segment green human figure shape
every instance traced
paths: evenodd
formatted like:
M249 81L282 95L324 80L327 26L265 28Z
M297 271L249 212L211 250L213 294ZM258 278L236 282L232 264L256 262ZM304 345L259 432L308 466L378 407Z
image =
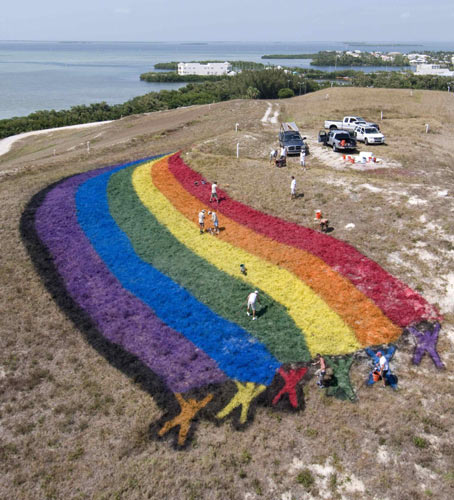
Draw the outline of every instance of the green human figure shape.
M327 364L332 368L334 373L333 378L333 383L327 386L326 392L328 396L333 396L341 399L345 399L347 398L352 401L356 400L356 395L352 387L349 376L349 372L353 361L353 354L340 357L326 357Z

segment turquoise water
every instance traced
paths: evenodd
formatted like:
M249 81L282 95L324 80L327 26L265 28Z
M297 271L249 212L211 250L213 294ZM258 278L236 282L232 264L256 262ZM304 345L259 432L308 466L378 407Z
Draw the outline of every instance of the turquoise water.
M206 43L162 42L145 43L109 42L38 42L2 41L0 45L0 119L15 116L22 116L38 110L49 109L66 109L75 105L105 101L110 104L120 103L147 92L179 88L183 84L175 83L147 83L139 80L140 73L153 70L153 65L158 62L201 60L243 60L290 66L310 67L310 60L261 60L262 55L272 53L312 53L322 50L376 50L391 51L454 50L454 43L394 44L369 45L339 42L308 42L302 43L274 42L210 42ZM386 68L363 68L365 72ZM336 68L325 68L321 68L330 71Z

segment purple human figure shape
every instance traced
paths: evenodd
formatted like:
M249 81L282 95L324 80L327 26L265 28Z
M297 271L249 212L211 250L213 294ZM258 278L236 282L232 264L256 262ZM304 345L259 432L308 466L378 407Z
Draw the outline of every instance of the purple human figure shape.
M419 365L423 357L426 352L430 355L435 365L440 369L444 369L445 367L444 363L442 362L438 353L436 347L441 326L437 321L433 324L428 323L419 325L419 329L413 326L408 327L408 331L413 334L417 341L417 345L413 357L413 364ZM423 328L423 332L419 330Z

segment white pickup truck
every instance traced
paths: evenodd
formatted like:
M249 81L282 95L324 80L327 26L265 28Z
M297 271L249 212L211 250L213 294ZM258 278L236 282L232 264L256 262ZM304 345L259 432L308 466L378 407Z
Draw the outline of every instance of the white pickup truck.
M354 135L357 141L364 142L366 145L371 144L384 144L385 138L383 134L375 127L370 126L366 125L357 125L354 130Z
M378 124L369 122L360 117L352 116L345 116L342 121L330 120L326 120L324 124L324 128L332 130L334 129L338 129L352 131L354 130L356 126L361 125L374 127L379 130Z

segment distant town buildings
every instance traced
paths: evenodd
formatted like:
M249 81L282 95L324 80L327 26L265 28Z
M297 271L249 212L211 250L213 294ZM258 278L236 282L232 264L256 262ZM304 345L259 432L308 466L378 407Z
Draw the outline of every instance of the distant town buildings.
M347 56L348 55L354 57L360 57L361 53L361 51L359 50L356 50L352 51L347 51L345 52Z
M207 63L187 62L189 63L180 62L178 65L178 74L181 75L217 75L217 76L229 74L235 74L232 70L232 66L229 62L219 63Z
M407 56L409 60L411 65L423 64L428 62L427 61L429 60L429 56L426 54L422 54L412 53Z
M448 76L454 76L454 71L451 71L447 68L443 68L438 64L417 64L415 75L425 75Z

